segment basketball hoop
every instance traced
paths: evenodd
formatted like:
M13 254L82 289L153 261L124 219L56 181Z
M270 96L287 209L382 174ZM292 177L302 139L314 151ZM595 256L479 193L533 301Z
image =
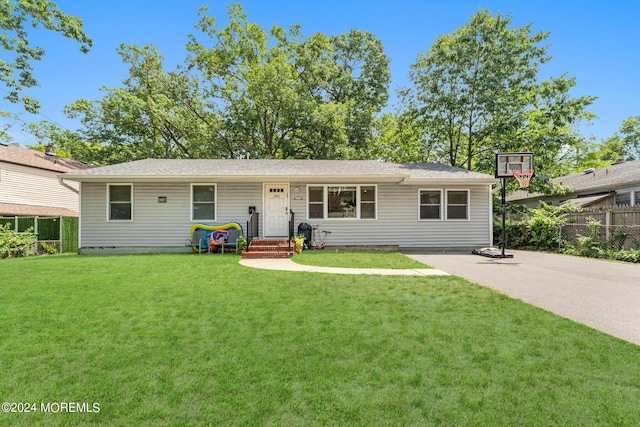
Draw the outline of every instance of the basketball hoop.
M530 181L534 174L534 170L532 169L528 169L530 170L517 170L513 172L513 177L518 180L521 189L522 188L528 188L530 183Z

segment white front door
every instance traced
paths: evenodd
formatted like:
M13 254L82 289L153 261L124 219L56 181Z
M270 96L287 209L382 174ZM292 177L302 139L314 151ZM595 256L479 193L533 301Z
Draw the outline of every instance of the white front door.
M264 184L265 213L264 220L265 237L279 237L288 236L289 195L289 184Z

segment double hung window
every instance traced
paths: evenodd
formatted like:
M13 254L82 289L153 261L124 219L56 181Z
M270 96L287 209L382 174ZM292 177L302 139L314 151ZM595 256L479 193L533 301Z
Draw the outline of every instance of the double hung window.
M419 201L419 220L442 220L442 190L420 190Z
M465 220L469 219L469 192L466 190L447 190L447 220Z
M191 184L191 221L202 221L204 220L211 221L216 221L216 184Z
M107 184L108 208L107 216L108 221L132 221L133 205L133 184Z

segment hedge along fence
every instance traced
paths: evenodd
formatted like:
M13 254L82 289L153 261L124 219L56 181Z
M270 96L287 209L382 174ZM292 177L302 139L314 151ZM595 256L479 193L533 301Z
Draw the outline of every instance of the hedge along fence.
M79 221L78 217L63 216L57 217L40 217L36 216L20 217L0 217L0 225L10 224L11 228L19 233L24 232L31 227L39 242L48 241L58 242L62 253L78 252L78 243Z
M584 212L572 206L555 207L544 204L539 208L511 215L506 222L506 247L513 249L524 249L554 251L559 251L567 254L640 263L640 225L634 217L628 215L629 211L624 211L625 217L618 221L624 223L619 225L611 225L614 210L602 212ZM499 217L494 217L494 235L498 244L501 244L501 222ZM585 223L575 223L576 218L587 213ZM601 218L606 219L608 224L601 224ZM598 213L602 214L600 218L596 217Z

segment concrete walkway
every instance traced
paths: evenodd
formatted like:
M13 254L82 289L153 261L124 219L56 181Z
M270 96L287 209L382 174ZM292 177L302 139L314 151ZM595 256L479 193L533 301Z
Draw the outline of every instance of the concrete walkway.
M242 259L239 264L248 267L271 270L280 270L304 272L312 272L336 274L357 274L380 275L408 275L419 276L448 275L448 273L435 269L388 269L366 268L351 268L321 267L298 264L287 258L280 258L276 259Z
M514 259L493 259L467 253L441 253L414 255L408 255L412 258L523 301L594 328L609 334L640 345L640 265L622 263L562 255L520 251L507 251L514 254Z

